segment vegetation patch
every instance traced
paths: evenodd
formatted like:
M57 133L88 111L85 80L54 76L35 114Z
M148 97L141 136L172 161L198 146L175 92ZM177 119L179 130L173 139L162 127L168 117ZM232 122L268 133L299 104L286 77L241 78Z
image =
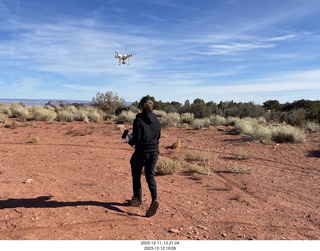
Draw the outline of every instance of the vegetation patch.
M28 142L34 144L36 143L39 143L40 142L40 138L38 137L34 137Z
M209 161L215 158L209 151L191 150L193 151L189 151L185 153L187 160L192 161Z
M272 139L274 142L283 143L287 142L290 143L302 143L306 140L306 136L305 132L301 129L288 125L282 125L274 127L271 129Z
M235 163L227 164L225 165L227 170L232 173L239 174L249 174L253 173L253 170L252 169L242 165L241 166L234 162Z
M252 153L249 151L245 149L241 148L237 149L234 153L235 157L239 160L245 160L249 159L253 157L253 153Z
M161 158L163 159L159 159L156 166L156 171L161 174L166 175L171 175L178 172L180 170L181 166L181 165L180 161L173 160L166 158Z
M179 113L169 113L165 115L164 115L160 121L161 125L161 126L166 127L177 127L179 125L180 121L180 117Z
M207 164L201 165L194 163L192 163L188 165L187 168L188 171L194 173L209 175L213 174L213 172L209 165Z

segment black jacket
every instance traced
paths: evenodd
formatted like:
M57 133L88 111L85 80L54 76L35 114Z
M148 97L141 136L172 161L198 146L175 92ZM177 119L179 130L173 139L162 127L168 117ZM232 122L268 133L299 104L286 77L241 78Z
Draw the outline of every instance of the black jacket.
M154 113L143 113L136 114L136 117L133 123L133 130L132 137L128 142L131 146L135 146L136 151L147 153L148 152L159 152L159 141L161 134L161 126L159 121Z

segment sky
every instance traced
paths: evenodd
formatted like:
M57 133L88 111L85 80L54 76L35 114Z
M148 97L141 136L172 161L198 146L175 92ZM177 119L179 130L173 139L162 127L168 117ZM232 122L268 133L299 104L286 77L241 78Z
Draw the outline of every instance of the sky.
M111 91L129 102L133 102L148 94L164 102L178 101L182 103L199 98L206 102L213 101L217 103L221 101L250 102L261 104L268 100L277 100L283 103L303 99L320 100L320 0L314 0L130 0L0 0L0 98L54 99L69 100L91 100L99 92L104 93ZM119 65L114 51L124 54L135 54L130 60L130 65Z

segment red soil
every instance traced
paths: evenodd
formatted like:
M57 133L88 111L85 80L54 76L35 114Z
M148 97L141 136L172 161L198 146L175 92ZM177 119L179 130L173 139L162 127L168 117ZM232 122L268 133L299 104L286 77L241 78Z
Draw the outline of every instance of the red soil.
M156 175L160 205L157 214L151 218L144 217L150 202L150 195L143 176L143 206L139 208L130 207L124 202L132 197L130 165L129 163L133 148L119 138L122 132L116 124L105 122L88 124L83 122L60 123L37 122L30 126L13 128L3 127L0 131L0 240L18 240L22 239L45 240L185 240L314 240L320 240L320 203L319 199L320 187L320 133L309 134L305 143L295 144L266 145L259 143L243 141L242 136L232 133L232 127L219 132L216 128L201 130L193 130L189 128L163 128L160 146L161 151L160 158L184 158L187 151L198 149L210 152L217 157L209 164L216 174L210 175L196 175L188 173L186 168L187 162L183 164L180 172L173 175ZM254 171L250 174L234 174L227 171L226 164L235 162ZM241 148L251 152L254 156L247 160L236 160L234 153ZM174 150L166 148L179 138L182 146ZM41 140L37 143L29 143L34 136ZM125 125L129 130L132 125Z

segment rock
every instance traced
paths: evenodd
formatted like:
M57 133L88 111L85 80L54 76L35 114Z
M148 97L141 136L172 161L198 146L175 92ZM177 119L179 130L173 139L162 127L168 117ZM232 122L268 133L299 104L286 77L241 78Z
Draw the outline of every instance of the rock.
M222 233L221 232L221 236L226 237L227 235L228 234Z
M28 179L24 182L22 182L26 184L29 183L33 183L33 180L32 179Z
M218 131L222 131L225 132L225 129L223 128L218 128Z
M180 231L177 229L173 228L168 231L170 233L180 234Z
M205 227L200 225L196 227L204 230L208 229Z

